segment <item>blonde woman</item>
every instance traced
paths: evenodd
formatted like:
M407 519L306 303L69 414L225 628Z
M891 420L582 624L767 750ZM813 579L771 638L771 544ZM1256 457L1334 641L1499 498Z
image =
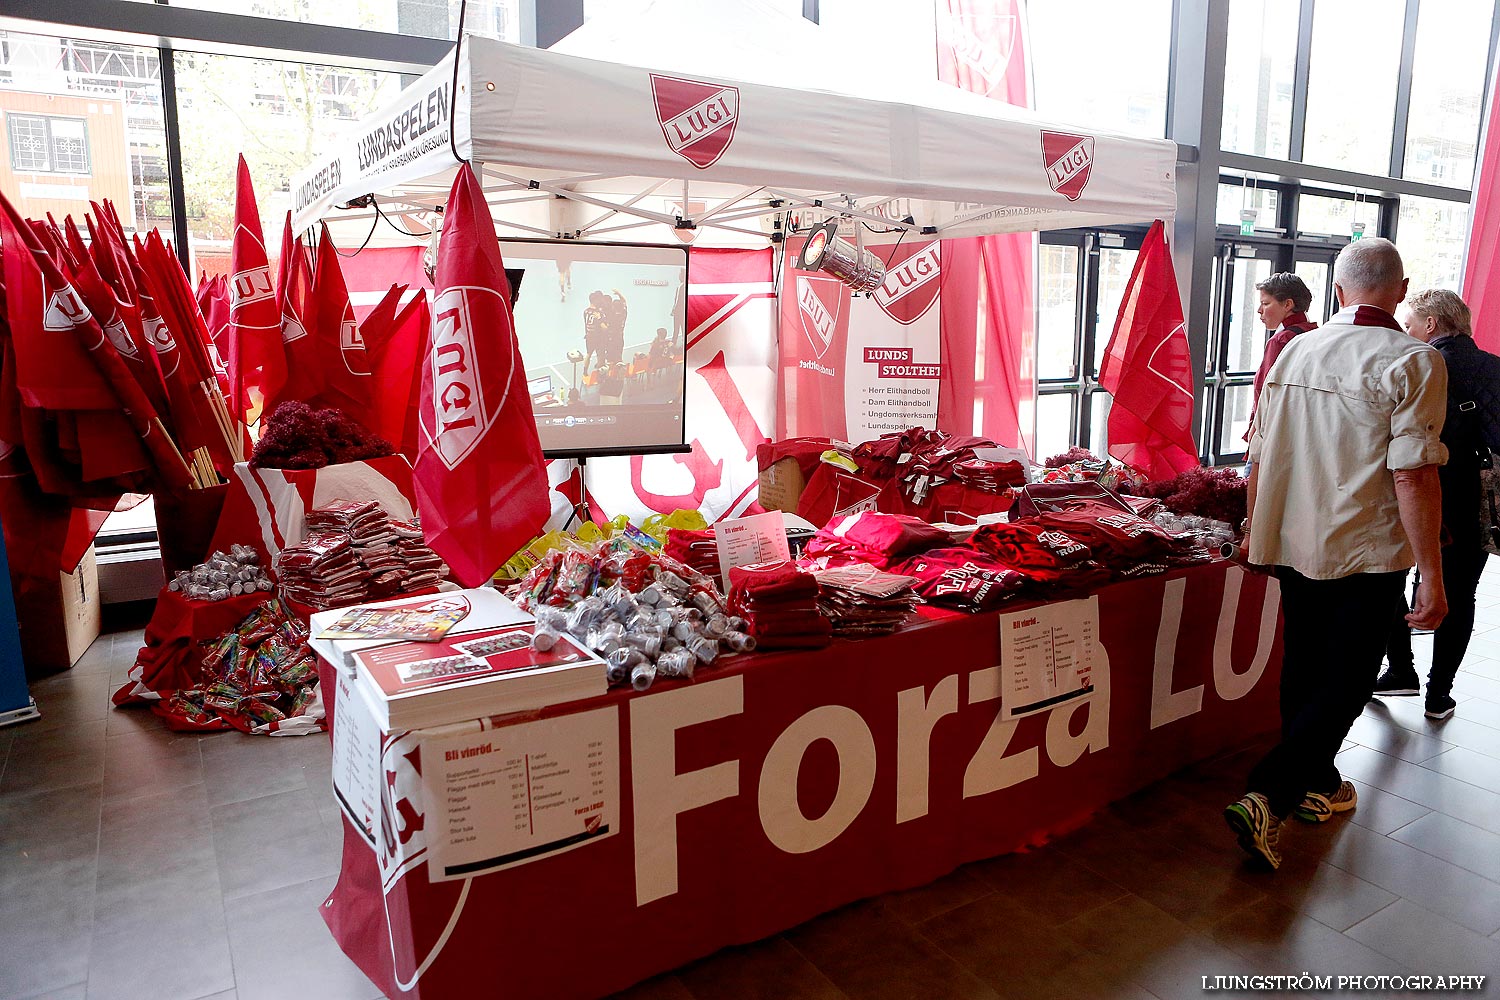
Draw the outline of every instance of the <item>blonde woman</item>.
M1411 336L1439 350L1448 371L1448 397L1442 441L1448 446L1448 462L1440 470L1443 524L1450 541L1440 553L1449 614L1434 632L1433 658L1426 691L1426 716L1443 720L1455 711L1451 688L1470 641L1474 622L1476 589L1489 555L1482 547L1479 517L1481 463L1488 460L1490 443L1500 443L1500 358L1478 348L1472 337L1469 308L1457 294L1447 289L1430 289L1409 297L1404 327ZM1420 693L1419 680L1412 664L1409 635L1405 637L1405 650L1387 652L1392 664L1376 682L1376 695L1415 695Z

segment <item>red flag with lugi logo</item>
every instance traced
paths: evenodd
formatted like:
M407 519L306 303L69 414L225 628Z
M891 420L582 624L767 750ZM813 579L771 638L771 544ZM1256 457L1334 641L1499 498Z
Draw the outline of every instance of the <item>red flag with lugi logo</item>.
M265 400L275 396L286 376L286 363L281 340L281 319L250 175L244 157L238 157L235 226L231 249L230 302L227 359L231 389L231 412L235 419L250 423L257 419Z
M1137 258L1100 371L1100 384L1114 396L1108 420L1109 455L1157 480L1166 479L1199 464L1192 429L1194 402L1192 365L1179 294L1162 221L1152 224Z
M357 420L362 420L362 412L371 405L371 368L339 263L339 255L324 224L316 253L316 263L307 307L308 337L315 366L313 394L305 399L310 405L340 408Z
M419 411L419 452L414 471L415 488L426 541L449 563L455 580L467 587L487 582L504 562L539 532L549 515L548 479L532 413L510 305L509 287L489 210L470 165L460 167L449 198L437 261L431 338L424 356Z
M314 339L309 335L313 278L310 252L293 233L289 211L285 217L279 261L278 298L280 306L281 337L287 365L287 376L280 392L267 401L268 411L273 412L278 403L290 400L305 401L314 397L320 384L317 375L319 364Z

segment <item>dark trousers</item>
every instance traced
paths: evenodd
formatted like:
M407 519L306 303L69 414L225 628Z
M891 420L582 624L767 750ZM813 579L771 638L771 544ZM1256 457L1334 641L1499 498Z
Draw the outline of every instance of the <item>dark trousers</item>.
M1433 658L1428 680L1427 697L1450 695L1453 682L1465 655L1473 632L1477 588L1489 555L1475 542L1445 546L1442 551L1442 572L1448 607L1447 615L1434 633ZM1409 629L1403 619L1409 608L1403 592L1397 599L1385 656L1393 668L1415 670Z
M1334 580L1312 580L1289 568L1279 567L1284 625L1280 702L1283 739L1252 769L1246 788L1267 795L1272 813L1284 819L1310 791L1328 793L1338 789L1341 778L1333 760L1349 730L1371 695L1384 652L1386 632L1375 623L1385 623L1403 585L1405 572L1361 574Z

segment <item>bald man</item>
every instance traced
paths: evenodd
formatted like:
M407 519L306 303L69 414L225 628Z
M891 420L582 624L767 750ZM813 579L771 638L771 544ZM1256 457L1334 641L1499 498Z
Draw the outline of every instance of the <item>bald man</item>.
M1373 237L1345 247L1334 263L1334 286L1341 309L1324 327L1302 334L1288 344L1267 375L1247 456L1250 461L1248 544L1250 562L1273 568L1281 584L1284 630L1280 697L1282 740L1255 766L1247 781L1247 794L1224 810L1226 820L1252 861L1272 869L1279 866L1278 834L1286 816L1319 823L1356 806L1355 788L1339 774L1333 758L1373 690L1384 652L1385 624L1410 566L1417 565L1422 579L1408 620L1414 628L1433 629L1447 612L1440 561L1440 493L1438 470L1448 454L1439 439L1446 415L1447 373L1440 353L1408 335L1392 315L1408 290L1402 260L1393 243Z

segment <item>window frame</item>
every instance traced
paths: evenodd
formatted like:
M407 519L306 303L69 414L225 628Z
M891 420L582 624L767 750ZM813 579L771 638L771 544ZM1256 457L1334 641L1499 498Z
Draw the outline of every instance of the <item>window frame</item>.
M1039 245L1070 246L1078 250L1078 269L1075 298L1074 343L1074 375L1069 378L1041 378L1039 370L1036 384L1038 401L1044 396L1067 396L1071 398L1071 415L1068 441L1071 446L1090 447L1094 429L1094 395L1106 392L1094 375L1097 361L1101 358L1113 329L1114 317L1099 316L1101 266L1098 260L1103 249L1141 250L1148 228L1144 226L1118 226L1100 229L1076 229L1043 231L1039 235ZM1038 463L1051 456L1035 455ZM1039 289L1034 301L1040 306Z
M11 170L18 174L45 174L66 177L91 177L93 160L87 119L73 115L55 115L37 112L14 112L6 111L6 123L7 147ZM17 154L15 125L21 121L33 121L41 124L48 166L42 168L21 167L16 161ZM83 134L82 145L83 169L71 169L60 167L53 125L58 121L77 123Z

